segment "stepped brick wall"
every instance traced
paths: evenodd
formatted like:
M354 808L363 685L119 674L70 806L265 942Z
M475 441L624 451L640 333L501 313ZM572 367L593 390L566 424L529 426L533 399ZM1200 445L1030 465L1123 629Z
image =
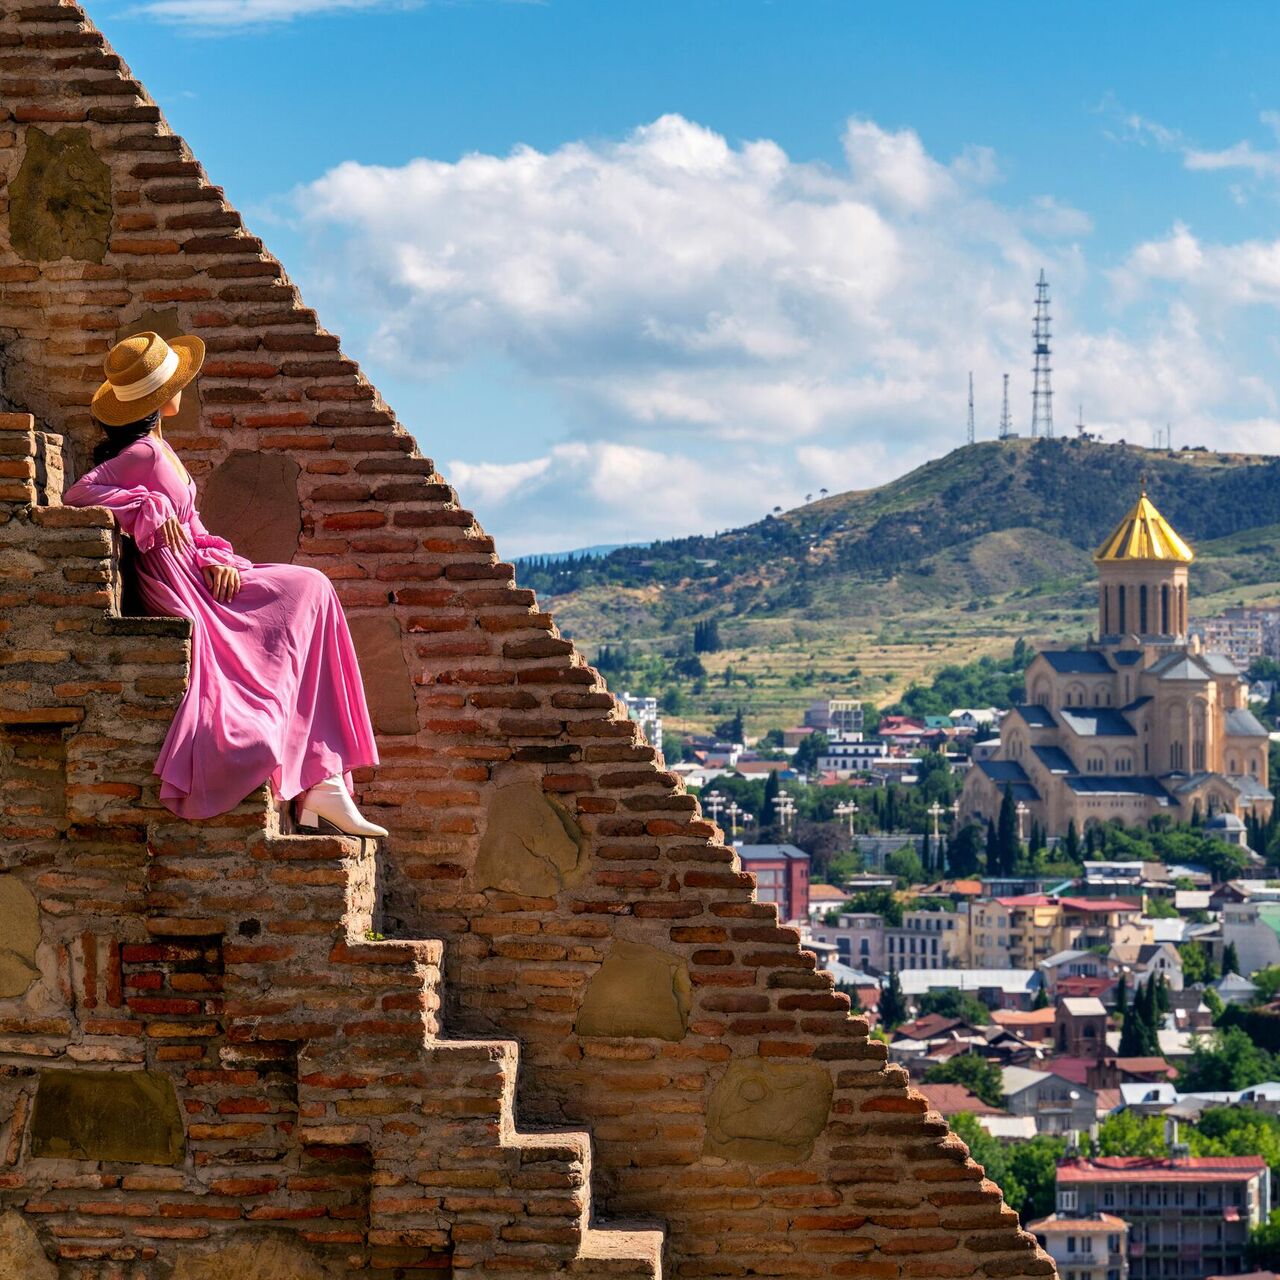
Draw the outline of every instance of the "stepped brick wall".
M0 392L12 411L0 423L0 1276L165 1277L463 1273L479 1275L1017 1277L1052 1275L1054 1266L837 992L769 905L755 903L752 878L508 564L225 199L77 5L0 5ZM380 844L295 835L263 790L221 820L185 825L157 805L150 767L185 682L187 622L120 617L117 539L104 512L60 509L61 473L82 470L95 433L85 408L110 342L140 328L198 332L209 344L205 373L166 432L199 482L206 523L252 557L315 565L338 586L362 658L383 764L358 780L362 808L392 831Z

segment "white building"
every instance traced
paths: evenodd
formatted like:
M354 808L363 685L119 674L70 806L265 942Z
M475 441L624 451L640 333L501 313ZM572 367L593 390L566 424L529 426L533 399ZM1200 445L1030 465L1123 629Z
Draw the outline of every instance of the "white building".
M625 690L620 696L620 700L624 705L630 718L640 725L650 746L660 752L663 746L663 723L656 697L632 695Z

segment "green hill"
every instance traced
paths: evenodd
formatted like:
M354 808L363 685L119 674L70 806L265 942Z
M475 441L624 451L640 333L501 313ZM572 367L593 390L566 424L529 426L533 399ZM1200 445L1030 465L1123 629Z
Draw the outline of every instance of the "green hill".
M909 681L947 662L1007 649L1015 638L1060 640L1083 635L1093 623L1094 594L1091 552L1132 505L1144 479L1151 499L1199 552L1191 577L1198 611L1238 601L1280 597L1280 458L1186 450L1176 453L1068 439L987 442L959 449L879 488L838 494L723 534L626 547L590 560L522 565L520 578L546 598L564 628L595 654L603 644L631 646L621 674L648 692L682 691L672 698L690 724L705 725L743 705L756 731L790 719L813 697L852 692L881 703L893 699ZM687 660L694 622L715 617L725 650L701 656L702 679ZM672 667L685 654L685 677Z

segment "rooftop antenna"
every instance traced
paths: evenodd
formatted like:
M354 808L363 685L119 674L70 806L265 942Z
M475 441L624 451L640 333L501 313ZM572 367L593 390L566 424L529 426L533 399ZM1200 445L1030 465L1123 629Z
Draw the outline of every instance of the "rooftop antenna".
M967 442L970 446L975 443L975 423L974 406L973 375L972 370L969 374L968 412L967 419Z
M1033 333L1034 375L1031 438L1043 437L1051 440L1054 436L1052 412L1052 393L1050 383L1050 321L1048 284L1042 268L1037 284Z
M1081 403L1078 407L1078 420L1076 426L1077 434L1079 438L1083 438L1086 434L1083 416L1083 407Z
M1009 373L1004 373L1003 378L1003 392L1002 407L999 428L999 436L1001 440L1007 439L1013 434L1012 430L1009 403Z

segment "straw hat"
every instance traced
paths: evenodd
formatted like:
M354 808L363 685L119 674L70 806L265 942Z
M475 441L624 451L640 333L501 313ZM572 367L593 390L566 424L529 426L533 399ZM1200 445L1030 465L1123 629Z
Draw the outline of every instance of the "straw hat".
M146 331L123 339L110 350L103 365L107 380L99 387L92 399L92 414L107 426L120 426L145 418L163 406L196 376L204 360L205 344L201 338L193 336L174 337L169 343L155 332Z

